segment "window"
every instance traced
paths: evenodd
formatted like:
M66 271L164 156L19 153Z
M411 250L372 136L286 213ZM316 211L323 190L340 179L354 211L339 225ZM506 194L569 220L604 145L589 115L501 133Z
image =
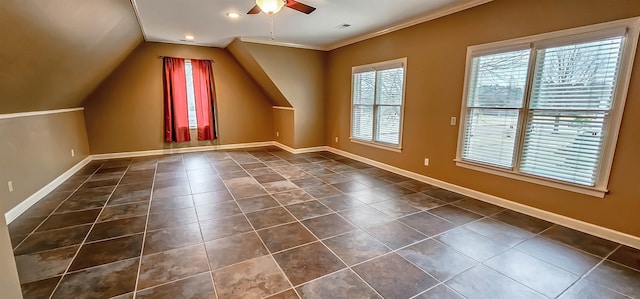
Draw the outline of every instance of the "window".
M468 52L467 69L457 156L457 165L597 196L604 196L623 110L637 40L640 17L509 41L470 47Z
M192 64L190 59L185 59L185 70L187 93L187 105L188 111L189 129L197 129L197 119L194 88L193 75Z
M215 89L213 77L212 60L190 59L164 56L162 64L164 113L164 141L169 142L184 142L191 141L191 136L194 130L197 135L198 140L213 140L217 138L215 122Z
M351 141L358 142L398 151L401 149L402 123L405 77L406 58L362 66L353 67L352 72L353 83L352 96Z

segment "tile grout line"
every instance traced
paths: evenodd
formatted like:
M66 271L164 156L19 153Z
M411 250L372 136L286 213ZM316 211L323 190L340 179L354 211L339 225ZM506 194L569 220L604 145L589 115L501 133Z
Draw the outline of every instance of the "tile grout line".
M523 240L506 250L499 253L491 257L480 263L482 265L498 273L514 282L523 286L542 296L546 297L547 296L529 286L502 272L486 264L485 263L499 255L510 250L515 250L532 258L540 262L561 270L568 273L573 274L573 273L560 267L556 265L541 259L530 254L517 249L515 247L527 241L537 237L543 237L541 234L553 228L558 224L552 223L550 226L533 235L533 236L525 240ZM579 280L581 279L580 276L579 278L562 291L556 298L560 296L565 292ZM574 247L569 246L570 249ZM463 272L469 271L468 269ZM562 245L561 243L555 242L557 243ZM508 223L505 224L509 225Z
M499 222L508 226L523 230L524 229L503 222L497 219L492 218L490 217L510 209L499 207L503 210L490 214L486 215L480 214L477 212L454 204L457 202L459 202L467 198L473 199L475 198L465 196L465 197L455 201L449 202L444 201L443 200L444 204L437 207L447 206L447 205L465 210L466 211L476 214L483 217L463 224L458 224L451 222L451 221L440 216L432 213L427 213L436 217L446 221L454 224L456 227L450 229L435 235L431 236L426 236L429 238L409 244L394 250L389 247L385 244L380 242L388 248L392 250L392 251L383 255L366 260L354 265L354 266L362 264L366 262L391 253L397 253L397 251L404 249L432 238L435 242L439 242L434 238L445 233L459 228L463 228L467 225L473 223L478 222L484 219L487 219ZM515 247L520 244L537 236L539 236L544 232L548 230L557 225L557 224L553 223L549 227L530 237L519 242L512 246L493 240L490 238L481 234L475 233L500 244L507 245L508 249L507 250L513 249L516 250ZM371 204L364 202L364 204L369 206L387 215L392 217L394 219L391 221L397 221L413 230L416 230L397 219L417 214L423 212L427 212L432 209L436 208L436 207L400 216L401 217L394 217L386 213L375 208L373 204L379 203L377 202ZM423 193L423 191L417 191L413 189L405 187L401 185L404 181L403 182L391 183L393 185L401 186L417 193ZM442 244L448 247L465 256L467 255L445 244ZM470 258L476 262L476 265L480 264L484 265L485 264L472 258ZM406 260L421 270L421 268L416 265L413 262ZM368 234L368 232L361 227L357 226L358 227ZM549 264L557 268L564 270L555 265ZM494 256L498 255L506 251L506 250L494 255ZM444 280L439 284L445 285ZM583 251L576 248L575 249L581 252ZM464 272L473 267L471 267L462 272ZM429 273L423 270L423 272L427 273L431 276ZM611 255L615 250L608 254ZM569 248L574 249L571 245ZM540 261L545 263L550 264L544 261ZM560 243L561 245L566 246L566 245ZM532 257L539 260L537 257ZM622 246L619 244L618 248ZM603 261L607 259L604 257ZM451 280L450 278L445 281ZM440 199L433 197L436 199L440 200ZM375 237L371 236L372 237L377 240ZM436 281L440 281L437 278ZM522 283L515 281L520 284ZM387 200L392 200L391 198ZM419 209L421 208L413 207ZM337 214L341 216L341 214ZM325 238L325 240L329 238Z
M375 208L372 204L364 203L366 205L375 209L392 218L388 223L395 221L408 228L421 234L422 235L428 238L421 240L408 244L397 249L393 249L373 236L367 231L362 227L358 225L354 225L371 237L378 241L386 247L391 250L391 251L379 256L374 257L356 264L349 266L345 263L350 270L354 273L364 282L375 291L378 293L375 289L358 274L350 268L367 262L381 257L393 253L401 257L401 258L409 263L430 277L434 278L439 283L424 291L414 295L414 297L431 289L440 284L445 285L444 282L434 277L429 273L405 258L401 255L397 253L398 251L409 247L422 242L426 241L426 240L435 238L437 235L429 236L422 233L402 222L397 219L423 212L429 210L425 210L417 209L421 211L417 211L412 213L400 216L401 217L396 217L389 215L383 211ZM471 223L476 222L502 212L505 210L496 212L490 215L486 215L479 214L475 212L453 204L454 203L464 199L463 197L462 199L451 202L447 202L443 201L445 203L439 207L448 205L450 206L462 209L469 212L470 212L482 217L463 224L454 223L447 219L445 219L437 215L431 213L427 213L439 218L456 225L457 226L448 230L440 233L439 235L455 229L461 228ZM312 234L330 251L339 259L344 263L344 261L334 252L319 238L312 232L309 232ZM311 282L333 274L337 272L344 270L342 269L311 280L297 286L298 287L304 284L312 283ZM307 245L316 242L316 241L285 249L279 252L281 252L289 250ZM336 212L334 212L349 223L353 225L348 219L344 219L342 215ZM477 263L474 265L485 264L472 258ZM513 249L517 244L513 246L506 246L509 248L505 250ZM297 221L306 228L303 223L299 220ZM324 203L320 202L317 198L312 196L316 200L317 200L324 205ZM465 272L471 268L466 269L460 273ZM319 217L323 217L322 216L318 216L316 217L308 218L310 219ZM400 183L391 183L394 185L398 185ZM315 175L311 174L313 177L317 178ZM325 216L333 213L322 215ZM501 251L500 253L496 254L497 255L505 251ZM522 284L514 280L517 283L522 285ZM294 216L294 220L298 218ZM547 228L547 229L551 228L553 225ZM455 248L452 249L458 252ZM465 256L467 256L463 253L460 253ZM480 236L487 237L480 234ZM531 289L536 293L537 291ZM451 280L450 278L445 281ZM340 191L348 195L341 190ZM376 226L375 224L371 227ZM371 189L370 187L366 189ZM306 194L306 190L302 189L304 190ZM420 191L416 193L421 193ZM387 200L392 200L392 198ZM329 209L333 211L330 207ZM284 209L289 211L286 208ZM332 236L331 238L336 236ZM495 242L497 241L491 240ZM520 242L524 242L524 240ZM449 246L445 244L445 246ZM525 287L530 288L523 285ZM411 190L414 191L416 190ZM307 220L309 219L304 219ZM349 231L352 232L354 231ZM327 239L329 238L324 238ZM509 276L504 276L507 277Z
M238 205L239 209L241 210L242 214L247 222L248 222L252 229L254 234L256 234L258 238L261 242L264 247L267 251L272 260L278 268L282 274L298 297L300 296L289 278L278 263L270 249L266 245L266 244L262 238L257 232L255 228L246 215L240 206ZM237 206L237 201L233 193L223 178L223 183L231 195ZM230 155L228 155L234 162L239 165ZM269 294L266 296L270 296L273 294ZM255 180L252 176L251 178ZM287 290L283 290L283 292L285 291Z
M247 216L248 213L245 213L241 207L240 210L246 220L250 225L252 229L252 233L257 234L261 241L263 245L269 253L282 273L284 274L284 272L275 259L273 255L289 250L308 245L319 241L321 243L331 252L346 265L348 269L355 273L357 276L377 293L377 291L370 286L367 282L351 269L351 267L359 265L391 253L397 253L398 251L414 245L429 239L433 239L438 236L459 228L466 228L467 225L487 219L495 221L505 225L519 229L523 229L521 228L501 221L490 217L500 213L506 210L503 210L487 216L483 215L479 215L484 217L460 225L453 223L457 226L433 236L431 236L424 234L427 238L404 246L394 250L385 244L381 242L380 243L392 251L372 258L368 260L363 261L352 266L347 265L339 256L324 243L328 239L336 237L350 233L356 230L349 231L335 235L322 239L319 238L305 226L302 222L307 220L321 217L333 214L333 213L337 214L340 218L353 225L350 221L338 212L344 211L346 210L340 210L340 211L329 208L332 212L327 214L320 215L308 218L301 220L291 214L291 212L281 203L277 200L273 199L280 205L269 208L253 211L254 212L263 211L271 209L279 208L283 208L289 215L293 216L294 221L269 227L270 228L288 224L297 223L301 225L312 235L317 239L314 241L272 253L266 246L266 245L251 222L249 220ZM309 175L313 178L321 180L324 184L322 185L332 185L321 179L317 174L309 173L302 168L299 167L299 165L308 165L315 164L320 167L327 167L319 163L332 161L344 164L343 162L329 158L327 160L319 161L307 160L311 162L305 163L298 163L294 164L274 154L269 154L272 156L278 158L278 161L274 160L264 161L260 160L260 157L255 156L250 152L245 151L241 153L251 155L255 159L264 164L268 168L274 171L279 174L273 167L272 164L268 164L267 162L275 162L282 161L288 163L293 166L297 166L303 172ZM533 238L540 237L566 247L570 249L575 250L582 253L593 255L578 248L574 248L573 246L550 239L548 239L541 235L545 232L551 229L556 226L560 225L553 223L550 226L535 234L514 244L513 246L506 244L510 251L512 249L521 252L521 251L516 249L517 246ZM141 264L142 260L142 256L144 245L144 240L148 231L148 224L150 212L151 204L151 200L153 196L153 189L156 178L157 171L158 169L159 161L155 162L156 167L154 173L154 183L152 183L152 194L150 195L149 204L148 210L146 215L147 219L145 226L143 240L143 244L141 250L140 259L138 267L138 272L136 278L136 285L134 291L134 299L137 292ZM16 247L18 247L32 234L48 219L53 215L55 210L57 209L63 204L82 187L82 185L89 181L92 176L96 174L96 172L100 170L104 164L97 168L94 172L63 200L56 207L32 232L26 235L25 239L20 242ZM422 234L422 233L413 228L406 224L398 220L398 219L423 212L427 212L429 214L433 216L444 220L450 222L452 222L439 216L428 212L428 211L434 208L423 210L418 208L419 211L397 217L392 216L380 210L372 205L376 204L380 202L370 203L361 202L367 206L373 208L391 217L393 219L390 221L395 221L399 222L403 225L410 229L414 230ZM122 237L122 236L95 241L89 242L86 241L91 232L94 228L97 223L100 216L103 212L106 206L109 202L109 198L107 200L105 204L102 208L96 219L91 226L89 231L85 237L85 239L81 242L78 250L72 259L72 263L75 259L78 254L80 249L87 244L101 241L114 239ZM596 268L607 260L609 256L610 256L623 246L618 243L617 247L603 258L596 256L602 260L594 266L575 281L560 294L562 294L572 287L576 283L585 277L592 272ZM259 182L255 178L248 170L243 168L241 164L237 160L227 153L224 154L231 159L226 159L234 162L235 164L240 166L253 180L257 182L260 187L266 191L266 188ZM125 171L118 181L108 198L113 195L118 186L120 186L123 179L126 174L130 169L133 160L131 160ZM470 212L477 214L475 211L470 210L466 208L455 205L455 203L465 199L465 198L451 202L442 201L444 204L438 207L449 205L453 207L459 208L464 210ZM58 288L61 282L62 282L62 278L70 273L74 273L86 269L81 269L77 271L68 272L71 263L60 277L60 280L54 289L51 295L52 296ZM341 271L345 270L344 268L333 272L319 277L298 285L297 287L304 285ZM305 190L299 186L296 185L300 191L301 190L312 198L317 201L322 205L328 208L329 207L317 198L311 195ZM443 281L435 285L428 289L421 292L414 296L418 296L423 293L425 293L434 288L441 285L450 289ZM193 277L194 276L204 274L199 272L199 274L173 281L151 287L152 288L163 285ZM215 290L215 281L213 281L213 271L211 270L210 259L207 253L207 259L209 263L209 270ZM356 225L353 226L359 229L358 230L362 231L374 239L377 240L377 239L369 234L363 227ZM532 256L531 257L564 270L564 269L560 267L540 259L525 252L522 253ZM211 165L211 161L212 159L205 155L205 157L212 168L216 169L215 166ZM405 182L392 183L388 184L406 188L400 184ZM477 234L484 237L492 240L501 244L504 243L493 240L493 239L482 234L476 233ZM231 192L229 192L236 205L238 200ZM200 230L200 234L206 251L206 247L204 244L204 238L201 227ZM629 269L636 270L629 267L618 263L613 261L611 262ZM519 284L531 289L527 286L522 284L508 276L503 274L505 276ZM181 161L183 161L183 167L185 167L184 162L185 156L179 153ZM285 276L289 282L289 285L292 286L295 293L298 294L291 282L285 274ZM230 191L229 187L221 177L221 180L228 191ZM479 262L475 265L481 264L485 266L484 263L493 257L491 257L483 262ZM422 269L411 262L405 259L406 261L415 266L421 270ZM273 194L267 191L267 195L273 198ZM391 198L384 201L388 201L393 199L397 199L395 195ZM417 193L423 193L409 188L408 189ZM344 193L342 190L338 189L342 194L350 195L348 193ZM465 272L471 268L469 268L457 274L458 275ZM334 174L340 175L345 172L338 173L334 171ZM372 186L367 185L368 189L373 189ZM498 255L506 251L506 250L494 255L494 256ZM355 167L353 171L360 171ZM285 178L287 181L291 182L291 179ZM458 252L455 248L449 247L457 252ZM423 270L426 274L431 276L429 273ZM318 186L307 187L309 188L318 187ZM189 176L187 174L187 180L189 180ZM356 179L352 179L351 181L356 181ZM281 194L288 191L282 191ZM216 291L216 297L219 295ZM265 152L270 153L266 149ZM494 268L488 267L492 270ZM299 158L305 158L304 156ZM437 278L436 281L440 281ZM287 291L285 290L279 293ZM285 167L283 166L277 166L280 167ZM199 220L197 223L200 224ZM510 209L505 209L508 211ZM269 228L264 228L263 230ZM400 257L405 258L400 255ZM499 272L497 272L501 274L503 273ZM239 264L237 263L232 265ZM191 184L189 187L191 188ZM413 206L411 207L417 208ZM538 292L534 290L536 293Z
M297 247L301 247L318 242L323 246L345 265L346 267L318 277L305 282L295 286L292 284L294 292L298 295L299 298L302 298L298 292L297 288L303 285L312 283L314 281L319 280L323 278L344 270L347 269L353 273L372 290L378 295L383 298L384 298L381 294L348 265L345 261L332 250L319 238L310 230L296 217L278 201L276 200L277 203L295 219L297 223L303 227L306 231L317 239L312 242L308 242ZM307 191L302 188L299 188L304 192L325 207L332 211L334 210L318 200L313 196L307 193ZM353 224L345 219L339 214L337 212L333 212L344 220L353 225ZM283 250L279 252L282 252L294 249L294 247ZM278 173L274 169L270 169ZM310 174L314 177L316 176ZM321 215L317 217L322 217ZM284 275L286 275L283 270ZM305 172L304 170L301 171Z
M543 238L543 239L562 246L579 252L586 255L596 257L594 258L605 260L635 271L640 273L640 271L623 264L613 261L608 259L612 254L624 245L611 241L612 242L617 244L616 248L603 257L586 251L582 249L573 246L541 235L548 230L549 230L556 226L563 227L563 226L558 224L552 223L552 225L548 228L535 235L537 237ZM525 241L518 243L518 245L524 242ZM592 234L588 236L593 236ZM533 237L529 239L536 238ZM595 236L593 237L600 238ZM589 272L594 269L591 269ZM609 241L611 240L606 240Z
M351 269L351 266L349 266L332 250L326 246L327 245L322 242L323 239L318 238L314 233L309 231L316 239L315 241L303 244L289 248L276 252L275 253L278 253L297 248L313 243L320 241L323 245L347 266L347 268L357 275L363 282L377 293L378 293L374 288L369 285L361 276ZM303 220L306 220L317 218L335 213L337 215L348 223L352 225L354 224L350 222L350 221L346 219L340 214L336 211L328 207L317 198L311 195L305 190L299 186L297 186L297 187L312 198L312 200L315 200L319 202L324 206L328 208L328 209L333 212L325 214L312 217ZM407 228L415 231L416 230L412 228L401 222L397 221L397 219L407 216L411 215L410 214L399 216L401 217L395 217L377 209L370 204L364 203L362 203L377 210L391 217L392 221L396 221L400 223ZM401 249L411 246L417 243L419 243L427 239L431 238L430 236L426 235L424 235L426 239L415 242L412 243L402 247L395 250L387 246L386 244L382 243L381 244L386 247L391 251L386 254L394 252L392 253L394 253ZM319 279L337 272L344 270L344 268L337 271L330 273L309 281L302 284L298 285L298 287L304 284L306 284L318 279ZM307 229L302 222L302 220L300 220L296 217L292 215L291 216L296 220L289 223L298 223L301 225L308 231L308 227ZM362 230L370 236L377 240L375 237L371 236L368 232L363 230L363 227L357 226L359 225L354 225L357 229ZM290 214L292 214L285 207L283 204L276 200L276 202ZM309 173L308 174L313 178L319 179L316 175ZM424 210L418 209L419 210L414 213L410 213L412 214L416 214L421 212ZM339 235L336 235L325 238L326 239L332 238L342 234L337 234ZM349 194L342 192L344 191L337 189L339 190L340 194L344 194L348 195ZM255 212L271 209L269 208L260 210L252 211ZM442 202L444 203L442 206L451 204L452 203ZM238 162L238 161L232 158L238 165L243 165L239 163ZM250 222L255 233L257 233L257 231ZM277 173L279 173L269 166L266 166ZM363 262L356 264L353 265L355 266L368 261L363 261ZM347 232L343 233L344 234L355 231L356 230L352 230ZM259 184L264 190L264 186L262 186L262 184L258 182L258 186ZM274 227L283 225L285 224L279 224L281 225L271 226ZM253 178L253 176L249 171L249 175ZM389 185L397 185L396 183L392 183ZM380 257L381 256L378 256L371 259L370 260ZM266 190L268 195L272 195ZM425 273L431 277L430 273ZM306 172L302 168L301 171ZM463 225L459 225L456 227L460 227ZM444 220L449 222L449 220L444 219ZM333 162L335 160L329 159ZM324 185L327 183L323 181ZM436 217L440 218L442 217L440 217L436 215ZM310 163L308 164L314 164L312 163L314 162ZM417 191L413 190L411 190L415 192ZM423 235L422 233L418 232L422 235ZM266 243L265 245L264 243L265 247L266 249ZM414 264L410 262L409 260L409 263ZM246 169L244 170L248 172ZM370 189L372 188L368 188L366 189ZM273 207L271 208L275 208L277 207ZM286 180L290 181L289 179ZM437 278L436 281L438 281ZM338 174L340 173L335 173ZM313 186L316 187L318 186ZM242 207L241 210L242 212ZM420 268L418 267L421 270Z
M213 272L211 265L211 259L210 259L205 240L200 223L200 219L195 203L193 199L193 192L190 195L191 200L194 205L194 210L196 213L196 217L198 228L202 242L202 246L204 250L207 261L207 266L209 270L209 275L214 291L215 299L219 298L218 291L216 287L216 284L214 279ZM210 162L208 158L204 158L209 166L216 171L217 176L217 171L214 167ZM191 191L191 181L187 171L187 180L189 183L189 187ZM186 166L185 164L185 172L186 170ZM184 162L184 155L183 160ZM226 189L226 184L225 187Z
M128 294L133 294L139 292L150 290L165 286L170 284L179 282L187 280L204 274L208 272L202 272L195 274L191 275L178 279L166 282L160 283L156 285L146 288L140 290L135 292L125 293ZM113 297L109 299L114 299ZM176 248L179 249L183 249L181 248ZM171 250L175 250L177 249L173 249Z
M91 225L91 226L85 236L78 249L75 253L69 264L62 275L49 297L51 299L59 287L61 285L62 281L69 271L70 268L80 252L94 227L97 221L106 207L109 199L113 194L129 168L131 163L131 160L125 170L120 177L117 184L114 187L112 191L108 197L100 211ZM96 174L96 172L102 168L106 162L105 161L90 177Z
M13 248L13 251L23 244L26 239L33 234L36 233L37 229L41 227L54 213L59 207L63 204L73 195L88 181L90 177L96 173L102 165L102 163L100 167L99 167L95 170L81 183L66 197L52 210L48 214L31 232L26 235L24 239Z
M151 191L148 203L146 218L145 225L143 232L142 246L141 246L138 264L136 275L134 288L133 293L133 299L136 299L137 295L140 274L142 262L144 251L144 245L145 245L148 226L149 220L149 216L151 208L156 180L156 176L158 172L158 168L160 160L159 157L155 162L154 174L151 187Z
M445 282L440 282L432 287L409 298L410 299L415 299L422 295L427 293L432 290L438 287L439 286L441 286L445 288L464 299L464 298L468 298L464 296L457 291L445 284Z
M309 218L305 220L317 218L335 213L337 215L350 224L362 231L381 244L389 249L390 251L386 253L355 264L350 266L322 241L331 238L336 237L337 235L328 237L324 239L320 239L312 232L296 217L292 215L295 220L317 239L312 242L310 242L275 252L278 253L302 247L319 241L326 248L335 256L352 272L359 278L377 294L381 296L378 291L374 288L356 272L351 268L392 253L397 255L430 277L434 278L436 282L440 282L439 280L410 261L407 260L402 256L396 253L400 250L432 238L431 236L426 235L399 221L397 219L419 213L423 212L423 210L418 209L419 211L399 217L390 216L384 212L377 209L370 204L362 202L366 205L386 215L391 217L392 220L385 223L389 223L395 221L414 231L426 237L426 238L412 243L394 250L394 249L390 247L373 236L361 226L356 225L337 212L327 206L302 188L299 188L334 213L326 214ZM297 287L304 285L341 271L345 269L343 267L342 269L332 272L308 281L296 286ZM276 200L287 212L291 213L286 207ZM451 230L460 227L467 224L459 225L452 223L457 227L451 229ZM436 215L433 215L448 222L452 222ZM315 175L308 173L314 178L319 179ZM446 203L441 206L450 205L451 203ZM348 194L339 189L342 194ZM342 233L345 234L356 230L353 230L348 232ZM380 224L375 224L371 226L382 225ZM474 220L477 221L486 217ZM306 172L303 168L302 172ZM391 183L391 185L395 185L395 183ZM372 189L371 187L366 189ZM336 161L331 159L329 160Z
M312 232L294 215L283 205L279 201L274 199L295 221L289 223L297 223L303 227L306 231L316 238L316 240L309 242L296 246L278 251L275 254L301 247L318 242L326 248L344 264L348 269L354 273L359 277L359 275L350 269L348 265L338 256L330 249ZM302 298L298 292L297 287L307 284L333 274L344 270L345 268L340 269L305 282L298 285L294 285L290 282L293 290L299 298ZM304 194L309 196L330 210L333 211L333 210L318 200L301 187L295 184ZM309 173L302 168L298 167L303 172L317 179L313 174ZM331 214L333 214L329 213L315 217L307 218L311 219L320 217ZM267 168L269 168L273 171L281 175L281 174L271 167L267 165ZM370 286L369 287L375 292L379 295L377 291ZM276 263L280 267L279 265L273 256L274 253L271 254ZM284 275L288 278L287 274L283 271L282 271ZM292 180L284 178L290 182ZM263 189L265 188L259 183ZM366 281L363 280L367 285ZM261 238L259 234L257 235ZM310 200L305 202L312 201Z
M595 265L588 271L581 276L566 289L558 296L560 296L563 294L579 281L584 279L598 267L604 263L606 261L608 261L608 258L615 253L618 249L622 247L624 245L618 244L618 246L604 257ZM595 283L599 286L609 290L627 297L632 297L628 295L621 293L606 286L601 285L600 283L594 282ZM621 265L621 266L626 267L625 265ZM630 268L630 269L635 270L635 269ZM609 261L612 262L614 261Z

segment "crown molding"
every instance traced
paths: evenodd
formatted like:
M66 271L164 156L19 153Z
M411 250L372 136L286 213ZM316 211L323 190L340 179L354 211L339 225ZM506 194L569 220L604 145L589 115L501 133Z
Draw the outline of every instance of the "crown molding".
M471 0L460 3L456 3L449 5L416 18L406 21L375 31L367 33L331 44L326 47L329 50L333 50L342 47L365 40L403 29L409 27L432 20L452 14L471 8L493 1L494 0Z
M149 41L143 26L142 23L140 16L139 10L137 5L136 0L130 0L130 2L134 11L135 16L139 26L140 30L142 33L144 41Z
M455 3L436 10L412 19L398 23L394 25L359 35L322 46L293 43L266 39L246 37L237 37L240 41L253 43L294 48L323 51L329 51L352 44L386 34L455 13L493 1L494 0L470 0L459 3ZM185 43L172 41L156 40L150 39L147 35L141 20L139 11L136 0L130 0L132 6L145 42L153 42L210 47L225 48L233 41L224 46L217 46L199 43Z
M267 39L241 37L237 38L243 42L247 42L261 44L279 46L312 50L326 51L330 50L328 47L316 46L285 42Z
M324 46L316 46L293 43L281 42L280 41L252 38L240 37L239 41L271 45L305 49L325 51L329 51L352 44L369 39L390 33L422 23L452 14L471 8L493 1L494 0L470 0L460 3L456 3L449 5L416 18L401 22L394 25L346 39Z

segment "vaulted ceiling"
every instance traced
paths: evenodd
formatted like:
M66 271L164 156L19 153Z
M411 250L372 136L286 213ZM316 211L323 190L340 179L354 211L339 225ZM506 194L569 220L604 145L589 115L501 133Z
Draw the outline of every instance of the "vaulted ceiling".
M187 34L195 35L194 44L219 47L226 47L236 36L246 41L272 43L327 50L490 1L486 0L407 0L400 1L340 0L301 0L305 3L317 7L316 11L308 15L286 8L274 16L275 41L270 38L268 17L263 13L256 15L245 14L254 4L255 0L190 0L186 1L166 0L2 0L0 4L0 43L0 114L77 107L143 40L177 43ZM240 18L231 20L225 14L232 11L240 13ZM341 24L352 25L344 30L335 27Z
M90 92L142 41L142 35L133 10L129 0L101 0L97 1L65 0L46 1L40 0L2 0L0 4L0 68L0 113L8 113L77 107Z
M313 13L307 15L285 7L273 17L275 42L299 45L319 49L331 49L342 42L357 36L383 29L452 5L458 5L479 1L465 0L413 0L391 1L351 0L300 0L298 1L317 8ZM225 47L236 37L258 41L271 41L269 16L263 13L252 15L245 14L256 4L255 0L192 0L186 1L164 0L132 0L137 12L145 38L149 41L179 43L189 34L195 37L194 44L218 47ZM239 18L233 19L226 16L228 12L239 13ZM351 25L345 28L339 28L344 24Z

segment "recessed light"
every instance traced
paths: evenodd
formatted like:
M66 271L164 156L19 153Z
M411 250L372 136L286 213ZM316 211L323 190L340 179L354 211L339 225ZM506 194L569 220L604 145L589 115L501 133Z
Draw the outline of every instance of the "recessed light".
M227 16L230 18L239 18L240 14L239 16L239 13L235 12L227 12L226 15Z
M192 35L185 35L185 39L190 41L194 40L194 36Z

